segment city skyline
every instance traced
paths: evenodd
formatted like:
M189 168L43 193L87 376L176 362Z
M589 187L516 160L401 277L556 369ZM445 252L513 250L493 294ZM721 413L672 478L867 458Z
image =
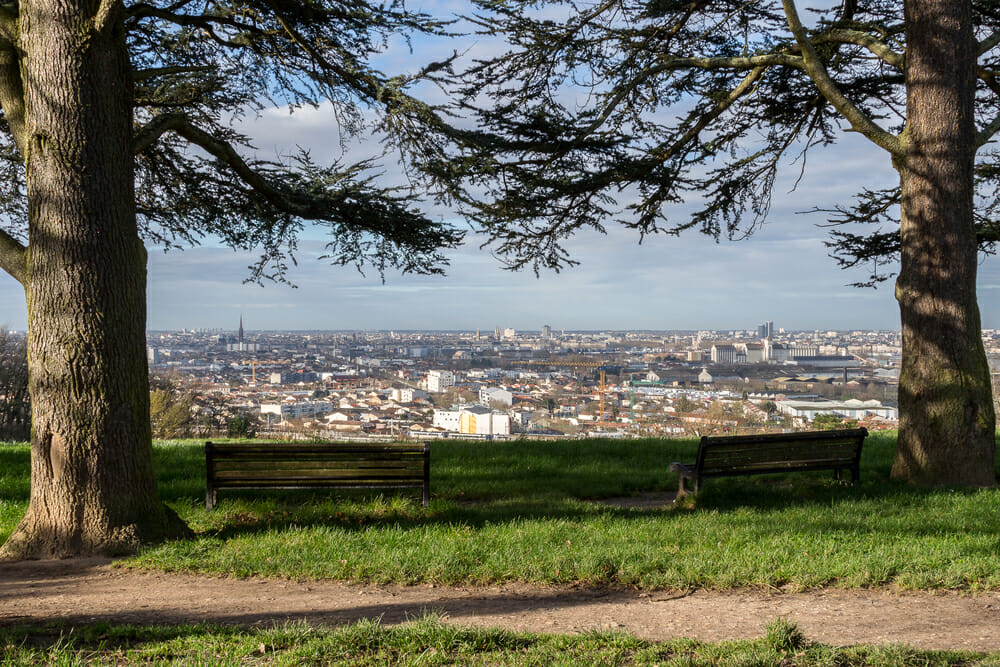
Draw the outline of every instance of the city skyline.
M885 154L854 133L843 133L835 146L811 148L806 165L791 159L780 170L767 222L747 240L717 242L696 232L678 237L650 236L640 246L638 235L607 221L608 236L583 231L565 244L580 265L558 273L507 272L473 234L461 249L448 253L452 262L445 277L386 275L384 284L375 271L363 276L353 269L322 264L323 240L315 234L305 234L287 278L299 288L276 283L261 287L243 284L255 256L233 252L207 239L198 247L165 253L154 247L149 251L147 329L226 328L243 314L252 330L363 330L367 329L466 330L504 326L527 330L548 324L557 329L740 329L755 326L763 317L789 329L898 329L899 316L891 279L876 290L851 288L847 284L868 279L870 265L842 272L827 255L823 214L803 214L849 202L860 189L889 187L899 181ZM238 129L253 137L261 158L272 159L306 147L317 163L357 160L379 152L377 136L343 145L342 134L330 107L298 109L293 115L282 107L242 120ZM392 45L379 63L384 72L411 71L421 63L448 55L458 46L468 59L499 47L479 35L470 43L413 41L413 53L402 39ZM1000 328L1000 261L980 257L978 294L983 328ZM23 289L6 274L0 280L0 325L23 331L27 326ZM463 4L437 0L423 3L425 9L440 15L463 12ZM429 204L424 208L437 218L467 227L457 212ZM380 178L394 184L405 180L391 159L383 162ZM679 204L666 210L671 219L683 219L689 207ZM432 102L441 102L439 90L419 90ZM624 191L618 204L628 204L629 192Z

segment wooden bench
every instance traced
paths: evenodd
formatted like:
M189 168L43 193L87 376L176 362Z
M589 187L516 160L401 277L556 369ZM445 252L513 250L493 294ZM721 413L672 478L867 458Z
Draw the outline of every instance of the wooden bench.
M691 480L695 494L699 491L703 478L824 470L833 470L837 480L841 479L842 470L850 470L853 483L858 484L860 473L860 459L863 442L868 433L863 427L859 429L718 437L701 437L696 462L692 464L671 463L670 470L679 474L678 498L688 494L687 482Z
M205 442L206 470L206 509L215 507L218 489L347 489L422 488L423 505L428 506L430 494L429 479L430 444L410 445L352 445L273 442L226 444Z

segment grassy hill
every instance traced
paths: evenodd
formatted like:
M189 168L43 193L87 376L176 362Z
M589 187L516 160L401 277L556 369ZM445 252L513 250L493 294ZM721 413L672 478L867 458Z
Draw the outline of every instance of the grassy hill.
M676 490L676 477L666 471L670 461L692 461L698 444L692 440L591 440L548 442L478 442L440 441L432 444L432 503L424 509L415 493L221 492L219 507L208 513L204 508L204 466L201 442L184 441L156 443L156 463L163 497L198 533L194 539L154 546L126 562L130 566L245 576L258 575L378 582L491 583L511 581L624 585L649 589L756 587L810 588L820 586L979 590L1000 588L1000 490L918 490L888 479L895 442L893 434L875 434L866 441L860 486L836 483L829 473L710 480L696 501L674 505L653 502L637 507L610 500L639 496L662 498ZM0 446L0 539L6 539L24 510L28 493L28 451L25 445Z

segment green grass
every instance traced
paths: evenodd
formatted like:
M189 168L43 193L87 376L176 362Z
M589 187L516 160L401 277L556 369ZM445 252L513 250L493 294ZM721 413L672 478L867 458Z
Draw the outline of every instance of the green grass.
M472 629L449 626L430 616L401 626L384 627L374 620L334 629L297 624L267 629L244 630L217 626L143 627L96 625L80 628L53 626L46 628L0 628L0 665L118 665L122 664L195 665L465 665L474 666L507 665L556 667L566 665L753 665L871 667L1000 665L1000 653L919 651L895 645L840 648L810 643L790 624L777 620L768 625L767 634L759 639L708 644L684 639L662 642L645 641L623 633L589 633L575 636L516 633L498 629Z
M196 538L152 547L126 563L131 566L225 574L337 579L372 582L482 584L510 581L632 586L648 589L759 587L811 588L821 586L975 590L1000 588L1000 490L918 490L888 479L895 436L875 434L866 441L859 487L834 482L829 473L709 480L695 503L644 511L608 505L601 499L676 489L676 477L666 472L669 461L692 460L697 442L662 440L607 440L497 443L442 441L432 444L432 504L423 509L415 493L334 495L308 492L220 493L220 505L210 513L204 510L204 468L201 442L159 443L154 451L162 495L197 532ZM0 539L9 534L26 504L28 459L26 446L0 447Z

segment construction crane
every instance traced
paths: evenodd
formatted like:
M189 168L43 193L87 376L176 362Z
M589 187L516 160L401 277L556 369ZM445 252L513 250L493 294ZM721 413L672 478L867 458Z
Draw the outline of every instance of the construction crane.
M603 362L587 362L552 360L515 360L511 363L517 364L532 365L540 365L556 367L571 367L592 368L599 369L599 398L600 420L597 425L601 426L617 425L613 422L607 422L605 410L606 380L606 372L607 364Z
M242 364L251 366L251 384L256 385L255 369L259 365L267 366L278 365L285 365L291 362L286 361L262 361L255 359L243 361Z
M251 383L252 385L256 385L256 381L255 374L256 366L260 363L256 359L248 361L241 362L245 365L251 365L251 374L252 372Z

